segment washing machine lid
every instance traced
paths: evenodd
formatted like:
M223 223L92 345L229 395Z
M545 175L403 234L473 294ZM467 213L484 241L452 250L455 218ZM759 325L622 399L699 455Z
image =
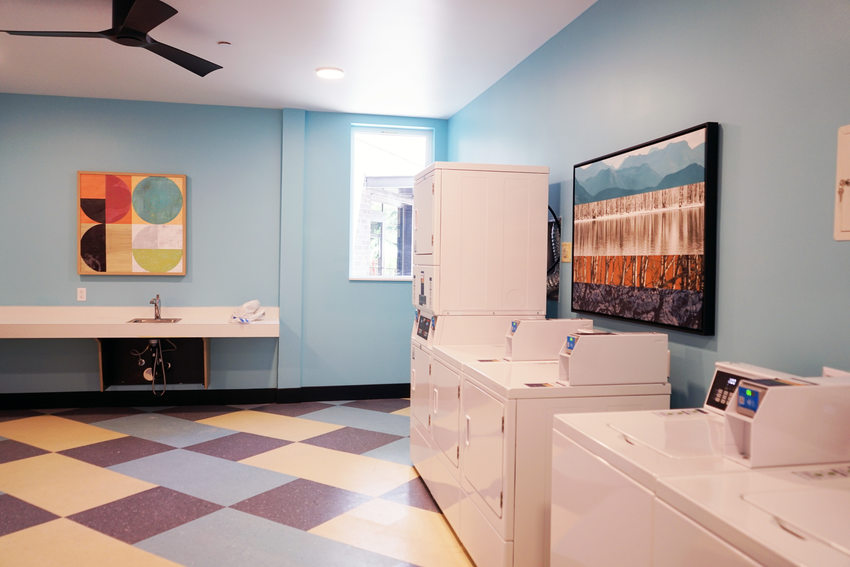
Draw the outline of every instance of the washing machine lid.
M661 454L671 459L685 459L693 457L715 456L722 455L724 419L720 417L707 413L702 409L651 412L649 419L636 416L626 416L621 420L609 422L610 427L633 441Z
M660 478L657 493L658 498L760 563L773 566L816 565L820 567L847 566L850 562L847 527L850 523L850 464L845 463L838 465L823 465L768 468L736 473Z
M825 544L835 548L848 556L846 560L850 561L850 485L843 489L831 488L768 492L757 492L742 495L744 500L771 515L788 530L799 533L805 537L814 538Z
M446 364L456 369L460 372L464 364L481 360L501 360L504 354L504 344L498 344L474 345L447 345L435 346L432 352L434 357L439 359Z
M699 409L616 412L608 412L593 414L564 414L555 416L555 429L598 456L649 490L654 492L658 477L746 471L744 466L722 457L723 418Z

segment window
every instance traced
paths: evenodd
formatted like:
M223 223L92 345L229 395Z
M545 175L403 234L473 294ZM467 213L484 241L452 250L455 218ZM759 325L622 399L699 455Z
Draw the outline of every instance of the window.
M412 250L412 216L414 176L433 161L433 130L424 128L379 127L357 125L352 128L352 160L349 277L353 279L375 279L384 280L407 279L411 276Z

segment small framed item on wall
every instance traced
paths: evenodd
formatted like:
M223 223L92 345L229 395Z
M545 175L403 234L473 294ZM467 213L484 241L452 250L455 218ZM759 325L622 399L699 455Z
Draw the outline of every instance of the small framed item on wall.
M186 175L95 172L78 171L78 273L82 275L186 275Z
M574 165L573 254L572 311L602 315L706 335L715 334L715 275L717 175L719 124L708 122L673 134Z

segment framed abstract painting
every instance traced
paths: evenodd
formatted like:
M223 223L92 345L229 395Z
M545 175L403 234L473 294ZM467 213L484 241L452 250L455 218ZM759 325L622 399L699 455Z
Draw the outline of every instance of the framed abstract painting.
M78 179L78 273L82 275L186 275L186 175L94 172L79 171Z
M715 317L717 175L719 124L710 122L575 165L573 172L573 275L570 305L573 311L631 320L704 335L714 335Z

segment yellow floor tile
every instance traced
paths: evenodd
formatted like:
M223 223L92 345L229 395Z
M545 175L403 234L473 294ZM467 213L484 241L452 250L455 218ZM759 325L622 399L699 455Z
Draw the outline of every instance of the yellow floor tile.
M441 514L392 502L376 499L311 529L311 533L388 556L424 567L474 567L446 521Z
M47 450L56 452L81 446L119 438L126 437L126 434L115 432L92 425L52 415L43 415L4 422L0 424L0 436Z
M413 467L373 458L300 443L295 443L240 461L242 463L291 475L356 492L373 496L382 495L417 477Z
M172 562L66 519L58 519L53 521L0 537L0 565L20 567L56 565L66 567L94 567L119 565L123 567L162 567L179 565Z
M155 487L155 485L139 480L59 454L47 454L14 461L0 465L0 492L4 492L60 516L66 516L114 501Z
M244 410L197 421L203 424L291 441L299 441L334 431L344 426L329 424L316 421L250 410Z
M408 418L410 415L410 407L408 406L403 408L402 408L391 413L395 415L407 416Z

